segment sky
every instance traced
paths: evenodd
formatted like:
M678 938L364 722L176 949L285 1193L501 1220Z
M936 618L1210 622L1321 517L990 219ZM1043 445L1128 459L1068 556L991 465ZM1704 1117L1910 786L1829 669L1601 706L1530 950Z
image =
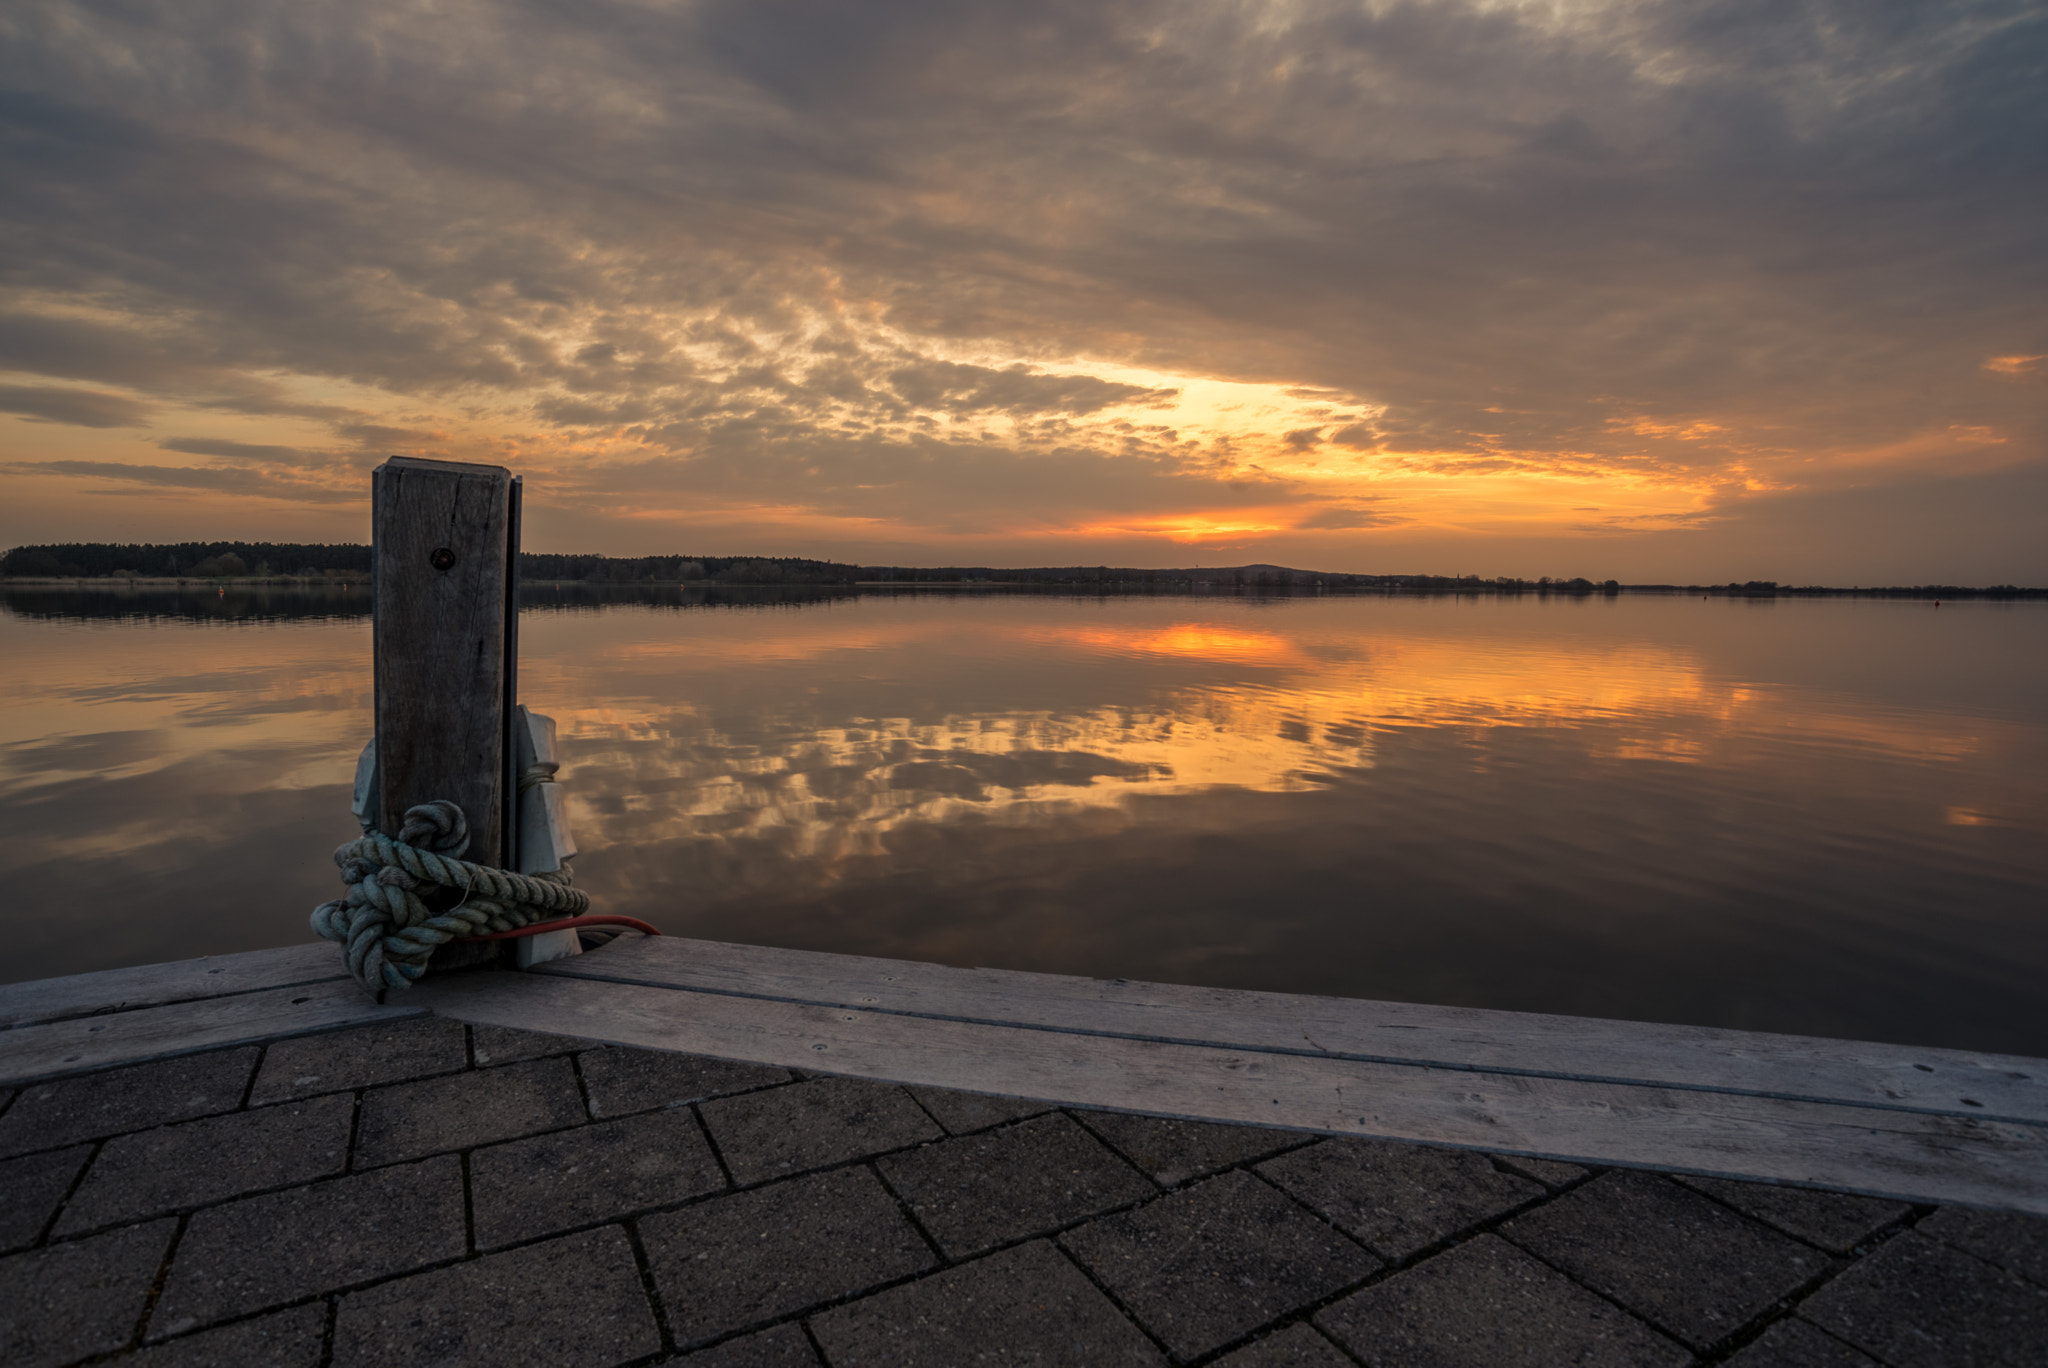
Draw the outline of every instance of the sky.
M368 471L392 453L505 464L524 477L528 550L803 556L897 564L1193 566L1270 562L1335 571L1712 582L2048 584L2048 5L2007 0L1461 0L1355 4L968 0L293 0L8 0L0 32L0 541L368 540Z

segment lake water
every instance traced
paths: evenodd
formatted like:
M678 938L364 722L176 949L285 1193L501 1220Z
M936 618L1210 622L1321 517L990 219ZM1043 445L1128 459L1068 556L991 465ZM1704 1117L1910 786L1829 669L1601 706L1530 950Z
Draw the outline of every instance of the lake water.
M693 601L674 590L567 596L540 589L522 618L522 697L560 722L581 882L599 905L692 936L973 965L1706 1024L2048 1054L2048 604L1668 598L1092 597L962 591ZM12 589L0 601L0 922L9 951L0 978L19 979L304 941L309 908L340 890L328 851L354 834L346 787L370 722L370 630L361 593L98 596Z

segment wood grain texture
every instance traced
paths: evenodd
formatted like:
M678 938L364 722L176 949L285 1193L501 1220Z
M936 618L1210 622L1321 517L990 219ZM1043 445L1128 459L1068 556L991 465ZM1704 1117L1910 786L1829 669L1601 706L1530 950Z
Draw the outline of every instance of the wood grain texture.
M472 839L465 858L487 865L503 864L508 724L506 707L511 661L507 608L511 568L511 474L501 467L393 457L373 473L375 707L380 829L396 834L407 807L440 798L462 806ZM443 569L434 564L437 551L453 555Z
M1923 1202L1958 1202L2048 1214L2048 1131L2035 1126L1736 1094L1529 1076L1071 1033L537 974L479 973L419 984L415 1000L455 1019L743 1061L1167 1116L1390 1138L1550 1158L1806 1184Z
M78 1018L0 1031L0 1082L15 1084L229 1046L422 1015L426 1005L409 1001L381 1007L351 980L345 979Z
M2036 1124L2048 1123L2048 1061L1995 1054L1602 1019L1157 984L980 969L663 937L623 937L601 950L540 969L544 973L928 1016L1252 1050L1730 1092Z
M134 1010L178 1002L229 996L275 988L346 979L346 972L339 949L329 942L318 942L288 947L95 972L0 986L0 1027L11 1028L37 1023Z

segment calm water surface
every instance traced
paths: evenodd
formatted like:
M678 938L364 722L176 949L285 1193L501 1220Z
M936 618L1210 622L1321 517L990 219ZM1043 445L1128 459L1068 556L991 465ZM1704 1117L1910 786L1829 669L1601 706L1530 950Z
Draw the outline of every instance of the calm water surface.
M561 723L582 883L600 904L680 934L975 965L1733 1026L2048 1054L2048 608L2038 605L1769 600L1132 597L928 594L695 604L652 592L568 603L541 594L523 617L523 697ZM370 630L360 595L123 599L14 591L0 614L0 918L10 950L0 978L19 979L305 940L307 910L339 889L327 852L352 834L346 784L370 723Z

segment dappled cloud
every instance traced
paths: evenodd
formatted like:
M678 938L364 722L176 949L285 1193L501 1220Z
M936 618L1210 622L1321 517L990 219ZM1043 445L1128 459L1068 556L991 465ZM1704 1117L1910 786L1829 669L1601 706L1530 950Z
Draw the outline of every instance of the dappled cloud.
M360 539L368 469L392 452L508 463L527 477L535 549L819 555L890 562L1185 564L1194 551L1344 570L1707 574L1764 519L1791 561L1868 575L2028 577L2042 540L2012 493L2043 470L2045 105L2036 82L2048 31L2039 7L2015 3L1492 3L1041 4L599 3L552 10L490 0L184 4L19 0L0 15L6 269L0 273L0 465L16 493L0 539L278 535ZM1979 517L1913 521L1931 480Z

